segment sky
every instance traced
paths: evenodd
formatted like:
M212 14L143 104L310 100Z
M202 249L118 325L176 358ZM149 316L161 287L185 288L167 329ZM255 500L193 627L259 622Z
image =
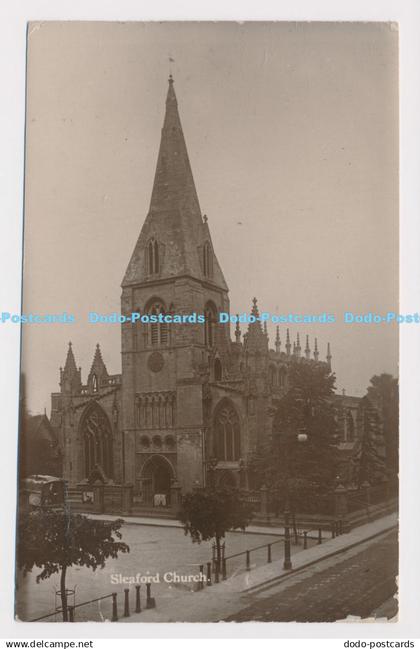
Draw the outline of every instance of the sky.
M120 372L120 330L118 325L87 325L86 314L92 310L104 313L119 312L122 278L148 210L163 120L169 71L173 74L182 124L202 212L207 215L215 251L229 287L232 313L250 311L254 295L261 310L273 313L335 313L339 322L331 325L291 325L291 337L317 336L322 358L330 341L338 389L362 397L372 375L388 371L396 376L398 361L398 330L395 324L343 324L344 311L358 313L398 311L398 33L391 23L112 23L30 23L28 34L23 313L75 313L76 324L23 326L22 369L26 375L28 408L35 414L49 408L50 393L58 390L59 367L63 365L70 339L85 382L99 341L109 373ZM284 346L286 326L282 326L279 332ZM274 326L268 326L273 348Z

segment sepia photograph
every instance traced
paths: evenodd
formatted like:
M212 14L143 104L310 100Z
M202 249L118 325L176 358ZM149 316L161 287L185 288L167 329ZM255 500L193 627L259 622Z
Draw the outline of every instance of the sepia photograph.
M399 325L415 326L419 313L401 312L399 296L399 30L395 22L137 22L43 21L27 23L22 313L2 312L2 325L15 322L22 326L20 378L15 613L17 622L197 623L300 622L398 622L399 368Z

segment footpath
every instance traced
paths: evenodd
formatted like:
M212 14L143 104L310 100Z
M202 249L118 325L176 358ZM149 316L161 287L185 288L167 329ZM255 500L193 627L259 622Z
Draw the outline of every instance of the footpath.
M292 570L284 571L282 559L233 575L225 581L205 587L199 591L192 591L164 601L156 600L156 608L143 610L138 614L133 613L127 618L120 618L119 622L159 623L172 622L213 622L222 620L235 615L243 609L264 596L280 593L286 588L291 579L297 578L305 579L308 575L323 571L326 566L336 563L362 551L361 544L373 543L375 539L397 527L397 514L392 514L358 527L333 539L329 539L321 544L295 554L292 558L293 564ZM139 518L134 521L126 517L126 523L161 525L162 521ZM269 528L271 534L284 532L281 528ZM178 521L165 521L166 525L179 526ZM145 592L142 586L142 607L145 606ZM258 526L255 531L268 533ZM103 519L113 519L116 517L98 516Z

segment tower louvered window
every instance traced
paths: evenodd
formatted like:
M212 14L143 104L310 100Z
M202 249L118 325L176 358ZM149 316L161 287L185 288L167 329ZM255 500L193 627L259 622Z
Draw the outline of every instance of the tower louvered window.
M167 345L169 337L168 334L168 323L163 322L151 322L149 326L150 326L150 336L149 341L152 346ZM148 311L149 315L157 316L157 317L165 315L165 310L163 304L159 302L154 302L150 307Z

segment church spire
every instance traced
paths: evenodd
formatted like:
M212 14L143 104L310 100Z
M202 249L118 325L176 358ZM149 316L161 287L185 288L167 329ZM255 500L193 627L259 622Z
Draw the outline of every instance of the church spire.
M319 357L319 353L317 339L315 336L314 345L314 360L317 361L318 361Z
M306 359L310 359L310 352L309 341L309 337L310 336L306 335L306 339L305 354Z
M60 382L61 392L76 393L81 390L81 369L77 368L71 342L68 342L68 349L64 369L60 368Z
M167 91L165 113L149 211L125 274L122 286L130 286L156 279L172 278L186 275L197 279L209 281L226 291L228 289L213 249L208 224L203 221L179 114L173 79L170 74ZM151 250L149 263L149 249L151 245Z
M277 325L276 329L275 348L276 352L279 353L281 348L281 343L279 331L279 326Z
M263 329L261 325L258 307L257 304L257 299L254 297L252 301L253 305L251 310L251 314L254 318L254 321L249 323L247 331L244 337L244 342L246 349L251 350L259 349L260 350L264 350L268 349L268 334Z
M290 356L291 349L290 336L289 329L287 329L286 336L286 345L285 343L286 352L287 356Z

